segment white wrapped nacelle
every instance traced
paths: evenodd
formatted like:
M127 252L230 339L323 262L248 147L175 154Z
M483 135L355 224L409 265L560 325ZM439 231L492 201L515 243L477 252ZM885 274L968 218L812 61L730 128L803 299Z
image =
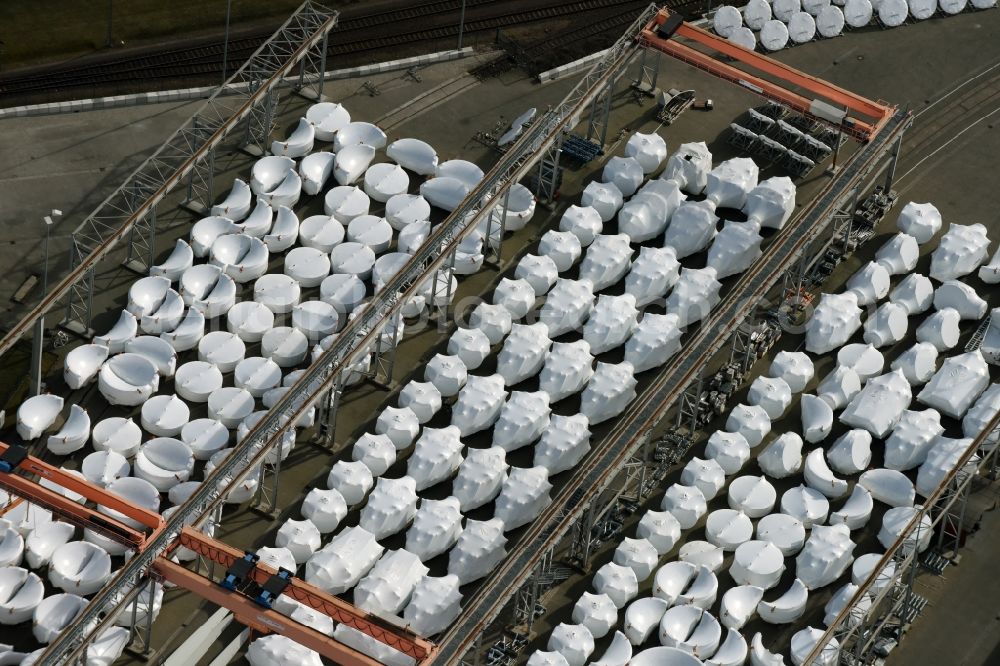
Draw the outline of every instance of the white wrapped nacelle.
M625 360L633 365L635 372L639 373L663 365L681 349L682 332L678 324L680 318L674 314L662 315L646 312L625 344Z
M552 416L540 439L535 446L533 463L536 467L541 466L546 468L550 476L572 468L581 461L590 449L590 434L588 418L581 414L575 414L571 416L562 416L557 414Z
M843 294L822 294L820 301L806 325L806 348L809 352L817 354L827 353L844 345L861 326L861 311L856 293L847 292Z
M850 402L839 418L842 423L855 428L862 428L881 440L896 426L904 410L909 406L912 396L909 383L901 370L895 370L868 381L864 387Z
M361 578L371 569L385 550L377 541L375 536L361 527L350 527L338 534L325 546L310 557L305 566L305 581L331 594L340 594L354 587Z
M457 426L461 435L465 437L490 427L498 419L508 393L504 391L504 379L500 374L487 376L469 376L467 383L459 393L458 398L452 408L452 418L451 425Z
M453 481L452 494L459 499L461 511L467 512L491 501L496 497L507 478L507 471L509 466L506 462L506 451L498 447L486 449L470 448Z
M714 239L708 253L707 266L716 269L718 279L744 272L762 255L761 246L763 239L759 232L759 226L755 223L747 223L727 221L722 230Z
M803 549L796 559L796 576L810 591L831 584L841 576L854 561L853 552L855 545L850 537L850 530L846 525L841 524L830 526L815 525Z
M710 203L705 201L697 202L686 201L677 208L674 212L664 235L664 246L673 248L676 258L681 259L706 249L715 237L717 232L718 217Z
M947 358L940 368L917 396L918 401L952 418L960 419L968 409L989 385L989 369L980 351L978 350Z
M637 306L642 307L665 297L667 293L676 283L679 278L680 264L673 249L669 247L657 248L644 246L640 248L638 255L625 278L625 292L634 296Z
M618 364L598 363L593 375L582 394L580 410L588 419L591 424L597 424L621 414L636 395L637 382L633 366L626 361Z
M465 527L456 544L449 552L448 574L456 576L464 585L490 574L506 556L504 529L504 522L497 517L487 521L468 520Z
M533 521L552 501L549 495L552 485L548 479L549 474L547 468L540 466L529 468L511 468L508 477L495 501L495 517L503 522L505 532Z
M678 183L682 190L691 194L701 194L707 186L709 173L712 169L712 156L707 146L704 142L681 144L675 152L670 157L664 170L660 175L660 179L671 179Z
M721 283L717 278L715 270L711 268L697 269L682 268L680 277L666 301L667 312L674 314L678 317L678 326L684 328L708 316L713 308L720 302Z
M354 604L370 612L381 615L394 615L399 613L408 602L416 585L429 571L417 556L404 548L384 554L364 578L357 585L353 591Z
M751 158L734 158L725 161L711 171L708 175L706 189L707 200L713 202L716 207L721 207L739 209L746 203L747 195L758 185L759 169Z
M971 225L960 225L952 224L945 235L941 239L938 246L931 255L930 277L942 282L959 278L974 272L988 257L989 240L985 226L979 223Z
M782 176L769 178L763 181L749 192L742 210L748 217L748 222L756 222L760 227L767 228L781 229L789 219L795 207L796 187L790 178Z

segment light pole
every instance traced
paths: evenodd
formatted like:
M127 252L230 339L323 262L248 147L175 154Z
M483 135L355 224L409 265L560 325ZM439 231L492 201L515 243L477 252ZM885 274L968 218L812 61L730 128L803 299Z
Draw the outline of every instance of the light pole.
M466 6L466 0L462 0L461 10L460 15L460 21L458 39L458 43L457 48L460 49L462 48L464 26L464 22Z
M108 0L107 7L107 25L106 46L109 48L113 46L113 0Z
M227 78L228 45L231 11L231 0L227 0L226 11L224 46L222 72L222 85L225 85Z
M33 338L31 369L31 393L38 396L42 390L42 351L44 343L44 314L37 319L35 334ZM50 215L44 216L45 230L43 276L43 300L47 295L50 233L52 225L62 216L62 210L52 209Z

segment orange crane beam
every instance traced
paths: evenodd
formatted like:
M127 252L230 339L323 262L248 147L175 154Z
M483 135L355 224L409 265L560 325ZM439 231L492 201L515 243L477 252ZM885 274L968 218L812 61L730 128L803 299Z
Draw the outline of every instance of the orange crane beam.
M75 524L95 531L132 549L141 550L151 536L113 516L104 514L83 504L73 501L61 494L44 486L30 478L17 473L33 474L63 488L76 493L100 507L111 509L156 533L164 524L163 518L158 513L136 506L120 496L90 482L51 465L27 454L6 471L0 466L0 487L32 504L36 504ZM6 456L13 447L0 441L0 456Z
M800 113L830 124L830 120L814 114L812 99L778 84L715 58L711 55L679 41L673 37L681 37L741 63L748 68L788 83L812 94L821 101L865 117L868 121L848 116L843 121L843 131L866 143L878 133L896 109L886 103L876 102L765 56L732 43L701 28L679 21L679 15L663 8L640 32L637 38L642 45L653 48L765 97L780 102ZM657 29L667 23L672 33L662 37Z
M337 623L352 627L370 636L396 650L415 659L419 665L430 663L436 653L436 646L431 642L408 630L335 597L297 578L292 578L283 594L329 616ZM227 568L244 556L244 552L217 541L187 526L179 536L177 544L183 546L204 557ZM258 585L263 585L278 572L260 563L250 574ZM284 634L296 640L295 636Z

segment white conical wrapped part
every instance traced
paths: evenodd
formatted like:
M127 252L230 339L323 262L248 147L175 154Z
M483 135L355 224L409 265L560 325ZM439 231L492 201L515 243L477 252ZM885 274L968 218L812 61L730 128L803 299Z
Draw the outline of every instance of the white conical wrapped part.
M989 369L980 351L977 350L946 359L940 368L917 396L917 400L923 404L936 409L943 414L959 420L988 386L990 377Z
M465 437L490 427L497 419L504 404L507 394L504 390L504 378L498 374L487 376L470 375L466 384L459 393L457 401L453 404L451 424L459 428L461 436Z
M722 230L715 238L709 250L707 266L715 268L719 279L744 272L760 257L762 253L760 246L763 240L759 232L759 227L754 223L747 223L727 221Z
M511 332L505 340L497 359L497 373L503 377L507 386L513 386L539 373L545 361L552 343L548 335L548 328L543 322L527 325L513 324Z
M661 509L670 512L677 520L683 529L691 529L697 522L707 511L707 504L704 496L699 488L675 483L667 489L661 502Z
M729 570L735 582L742 585L751 585L767 590L777 585L785 568L782 554L773 544L763 541L748 541L737 548L735 553L734 560Z
M806 457L804 465L803 476L808 486L819 491L831 499L836 499L846 494L848 490L848 483L844 480L836 477L827 464L824 455L823 449L817 448L810 452Z
M908 323L907 318L908 314L906 309L901 305L890 302L881 305L864 323L864 341L876 347L881 347L891 345L901 341L905 336Z
M908 477L899 471L883 468L879 468L865 471L859 479L858 484L869 491L874 500L880 501L893 507L906 506L913 506L915 499L915 487Z
M594 180L587 185L581 195L581 206L571 205L564 214L560 226L561 230L572 232L580 238L582 246L589 245L589 241L582 237L571 228L565 228L564 224L574 227L579 226L591 229L590 241L595 233L600 233L601 223L612 220L623 204L623 195L620 189L612 183L604 183ZM577 224L584 218L593 218L596 212L596 231L592 223L585 225Z
M866 470L871 461L871 447L872 435L866 430L854 429L841 436L827 452L827 459L833 470L843 474L853 474Z
M558 652L550 651L536 650L528 657L527 666L569 666L569 663L563 655Z
M537 440L548 426L551 412L548 394L543 391L530 392L520 391L512 391L501 412L494 426L493 437L493 445L504 449L509 452L530 444Z
M701 194L707 185L709 173L712 169L712 156L705 142L683 143L670 157L664 170L660 175L660 179L669 179L678 183L683 191L692 194Z
M412 520L416 513L417 507L416 482L412 477L405 476L397 479L380 478L369 496L367 503L361 511L359 525L380 540L404 529Z
M553 343L545 359L543 367L539 375L539 389L549 394L551 403L583 390L593 374L593 358L588 344L582 340L569 343Z
M900 370L909 383L914 386L926 383L933 375L936 370L936 362L938 354L937 349L929 343L918 342L899 355L891 364L891 370Z
M792 402L792 391L786 382L781 379L762 376L758 376L751 384L746 401L752 405L759 405L764 409L770 419L774 420L782 416Z
M935 290L934 299L934 306L938 311L950 307L959 313L961 319L979 320L985 316L989 306L986 301L978 295L975 289L969 285L956 280L947 280Z
M757 457L758 464L763 472L769 477L778 479L787 477L797 473L801 470L803 457L802 452L803 441L796 433L788 432L782 434L770 443Z
M548 479L548 470L540 466L529 468L511 468L508 477L495 501L495 517L503 522L504 531L509 531L534 520L552 501L549 495L552 485Z
M844 7L844 18L847 25L853 28L861 28L867 26L871 21L873 14L873 7L870 0L846 0ZM904 227L898 223L901 230L915 236L913 227L909 226Z
M805 528L811 528L815 525L825 523L829 512L829 500L817 490L801 485L785 492L782 496L780 504L781 512L794 517L802 523Z
M909 273L915 268L919 255L919 245L914 237L904 233L900 233L895 235L882 245L876 253L876 262L884 266L891 275L899 275Z
M496 497L507 478L506 452L498 447L486 449L470 448L453 481L452 494L459 499L461 511L466 512L490 502Z
M464 446L460 439L460 432L456 426L448 426L444 428L425 428L415 444L413 452L407 461L407 475L416 480L416 490L424 490L451 477L458 469L463 460L462 454Z
M448 574L456 575L464 585L489 575L506 556L503 520L496 518L486 521L468 520L456 544L449 552Z
M538 254L550 257L555 263L560 273L567 271L582 257L582 245L578 237L571 232L550 229L540 238Z
M719 463L727 475L737 474L750 458L750 446L745 437L740 432L729 432L718 430L709 437L706 447L706 457L714 460Z
M419 635L429 637L444 631L457 619L461 612L462 595L459 590L460 582L456 576L448 575L441 577L433 577L424 575L413 589L412 596L403 613L403 618L408 626Z
M609 596L605 594L593 594L585 591L573 607L572 616L573 622L585 626L595 638L603 638L617 624L618 616L617 608Z
M730 508L740 511L752 518L759 518L771 512L777 497L775 488L765 477L748 475L739 477L732 482L728 490L728 503Z
M656 133L646 134L636 132L627 140L625 148L625 155L636 159L642 167L644 173L649 174L656 170L667 157L667 145L663 138Z
M917 509L912 507L898 507L889 510L884 514L881 528L878 533L879 542L886 548L892 547L913 520L917 513ZM917 552L923 552L929 547L933 531L930 516L925 513L921 517L917 528L910 532L899 550L904 555L912 553L916 547Z
M680 264L673 249L669 247L659 248L644 246L639 249L639 254L632 264L628 273L625 278L625 291L635 297L637 306L641 307L665 297L667 293L676 283L679 278Z
M771 421L763 407L754 405L739 404L732 409L726 423L726 430L740 433L746 440L751 447L757 447L771 430Z
M636 527L636 536L650 542L660 555L668 553L679 541L681 537L681 527L679 522L669 511L658 511L651 509L645 512Z
M862 311L858 305L857 295L853 292L847 292L843 294L822 294L820 301L806 325L806 351L817 354L827 353L844 345L861 326L861 317Z
M874 262L869 262L848 279L846 286L847 290L856 294L858 306L862 306L875 303L887 295L891 285L889 271L881 264Z
M717 461L710 459L701 459L694 456L685 466L681 473L680 484L697 487L702 493L706 500L711 500L718 494L725 484L725 472Z
M931 256L930 277L942 282L959 278L974 272L988 257L989 240L985 226L978 224L960 225L952 224Z
M731 509L720 509L710 513L707 518L705 527L706 537L709 542L727 551L733 551L741 545L752 539L753 533L753 524L749 518L741 512Z
M358 607L378 615L395 615L401 612L409 600L416 585L429 571L417 556L405 549L400 549L385 553L365 577L360 581L353 591L354 602Z
M583 338L589 344L593 354L600 354L623 345L636 328L638 315L634 296L627 294L616 296L601 294L583 328Z
M750 0L743 9L743 21L751 30L758 31L763 27L764 23L772 18L772 13L771 4L765 0Z
M673 248L677 259L681 259L706 249L715 237L717 232L718 217L710 203L705 201L699 202L693 202L687 201L680 205L672 216L664 236L664 246Z
M901 283L890 292L889 297L890 302L895 303L903 307L909 316L924 312L930 308L934 297L934 286L928 277L913 272L905 278Z
M663 365L681 349L682 332L678 324L679 318L673 314L660 315L646 312L625 344L625 360L632 364L637 373Z
M683 328L708 316L712 310L721 300L720 294L721 284L716 277L715 271L711 268L697 269L683 268L678 281L666 301L666 308L668 312L678 316L678 326Z
M566 416L556 414L551 416L548 426L535 446L533 465L546 467L550 476L572 468L581 461L590 449L590 440L591 434L586 417L581 414Z
M598 292L616 283L624 277L631 265L632 249L629 237L624 234L596 236L588 248L579 269L579 281L589 281L594 291Z
M637 383L633 366L628 361L616 364L598 362L593 375L581 395L580 412L586 416L591 424L596 424L620 415L636 396Z
M560 623L552 630L547 645L547 649L561 654L570 666L584 666L594 650L594 637L586 627L581 625Z
M748 222L757 223L759 227L781 229L790 217L795 207L796 187L789 177L771 177L761 182L747 194L747 199L741 210L748 215Z
M964 436L974 438L981 433L1000 409L1000 384L992 384L977 400L969 409L963 418L962 424ZM988 449L991 445L995 445L997 441L997 433L994 431L987 436L983 446L984 450Z
M868 381L864 387L850 402L840 416L840 421L849 427L862 428L878 438L884 438L896 425L903 412L909 405L912 398L910 385L901 370L894 370Z
M775 356L768 371L769 376L782 379L789 387L793 394L802 392L811 380L814 374L814 366L808 355L803 352L780 351Z
M940 422L940 413L933 409L920 411L904 411L891 435L885 440L884 463L888 469L904 471L918 467L923 463L936 437L945 431Z
M462 515L460 511L460 500L452 495L442 500L423 499L411 526L407 531L405 548L425 562L445 552L454 545L462 531Z
M706 541L694 540L696 541L689 541L682 545L678 552L680 561L689 563L699 567L706 567L715 573L720 571L724 562L725 552L717 546Z
M524 279L511 279L504 277L498 284L493 294L492 300L493 304L505 307L510 313L513 321L523 319L533 307L536 299L536 295L531 283ZM564 232L548 232L552 233L566 233ZM569 233L569 237L575 238Z
M850 532L846 525L823 526L815 525L803 549L796 559L796 577L804 583L807 588L811 590L828 585L841 576L854 561L853 550L855 546L850 537Z
M644 178L643 169L639 161L634 158L628 157L612 156L606 163L602 173L602 180L606 183L614 184L626 198L634 195Z
M586 280L576 280L559 278L553 288L547 295L539 313L539 320L547 326L550 338L556 338L568 332L580 329L589 316L594 304L594 292L592 283Z
M917 341L931 344L940 352L946 351L956 346L959 340L961 315L954 308L946 308L935 312L927 318L916 330Z

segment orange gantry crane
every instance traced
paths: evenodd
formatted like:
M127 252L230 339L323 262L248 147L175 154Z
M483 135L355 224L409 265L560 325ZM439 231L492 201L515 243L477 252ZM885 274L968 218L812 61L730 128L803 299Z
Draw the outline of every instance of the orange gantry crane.
M154 577L172 583L232 612L236 620L257 632L281 634L342 666L378 666L379 662L353 648L271 609L271 604L281 593L328 616L336 623L351 627L414 659L419 666L429 664L436 653L436 645L405 628L354 606L295 577L287 570L276 571L258 562L255 555L240 551L190 528L184 528L172 548L154 562L151 573ZM0 443L0 486L15 497L4 509L9 510L20 500L43 507L66 521L97 532L135 551L142 551L146 545L165 525L160 514L132 504L118 495L28 454L26 448ZM170 552L182 546L226 568L226 576L218 583L169 559ZM42 486L37 479L46 479L51 485L81 495L87 504L79 503L53 489ZM143 526L138 529L118 518L118 514ZM116 513L109 514L98 511L100 506Z
M637 38L641 45L655 49L718 77L729 81L757 94L785 105L799 113L839 127L843 132L863 142L869 142L893 115L896 108L886 103L873 101L761 54L744 48L694 25L684 22L681 15L662 8L641 31ZM714 55L721 55L740 64L743 68L717 59Z

